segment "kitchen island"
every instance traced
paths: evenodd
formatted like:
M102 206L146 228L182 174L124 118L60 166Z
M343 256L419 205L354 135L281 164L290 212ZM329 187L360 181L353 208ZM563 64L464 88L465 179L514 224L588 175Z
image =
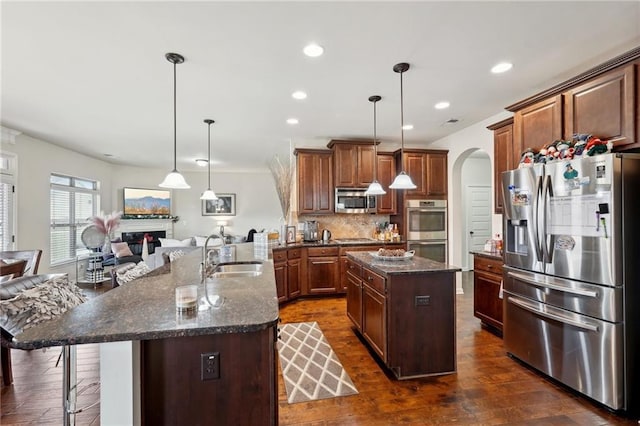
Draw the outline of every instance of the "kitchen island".
M347 252L348 261L347 312L357 331L372 350L398 379L404 379L452 373L456 372L456 359L455 274L460 268L420 257L398 260L382 260L373 256L371 252Z
M200 283L199 266L202 254L196 250L142 277L108 292L68 311L59 317L16 335L14 346L25 349L93 343L101 343L101 424L277 424L277 378L275 346L278 307L272 261L264 258L262 274L254 277L207 279L206 291L214 306L204 305L205 286ZM190 314L179 314L175 307L175 287L188 284L197 284L200 309ZM247 262L255 260L252 243L234 246L232 258L224 261Z

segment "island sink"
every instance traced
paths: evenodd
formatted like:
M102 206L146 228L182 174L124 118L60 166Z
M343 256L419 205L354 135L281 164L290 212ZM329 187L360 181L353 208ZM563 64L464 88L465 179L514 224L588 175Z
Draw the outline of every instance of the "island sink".
M215 269L211 276L213 278L231 278L254 277L262 275L263 267L262 263L255 262L245 263L229 263L218 265Z

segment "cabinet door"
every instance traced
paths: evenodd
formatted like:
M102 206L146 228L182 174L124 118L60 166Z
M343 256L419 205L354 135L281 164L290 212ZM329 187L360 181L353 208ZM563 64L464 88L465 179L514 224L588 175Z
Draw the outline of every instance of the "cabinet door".
M335 257L308 257L308 272L307 276L308 288L308 294L319 294L336 293L336 289L338 284L339 264L339 259L336 255Z
M411 178L417 189L410 190L406 190L406 197L411 198L424 198L427 196L426 165L426 154L422 153L405 153L404 156L405 171Z
M561 96L558 95L551 98L543 100L516 112L514 116L514 156L512 166L512 170L516 168L523 150L529 147L538 149L545 145L562 138L562 107Z
M301 259L290 259L287 264L287 280L288 298L290 299L297 298L301 293Z
M335 181L335 185L338 187L344 187L351 188L356 187L357 161L357 145L341 144L337 144L333 147L334 151Z
M347 302L347 315L359 331L362 331L362 286L360 278L357 277L350 273L347 273L345 278L347 283L347 294L346 298Z
M634 71L634 64L608 72L601 76L563 93L565 113L564 139L570 139L574 133L582 133L591 134L602 139L612 140L615 146L631 144L635 143L636 123L634 113L636 109Z
M513 157L513 124L512 122L494 130L494 201L495 199L494 209L496 214L503 214L503 203L502 186L501 173L512 169Z
M348 280L347 273L349 270L349 261L347 256L341 256L340 259L340 274L339 272L340 280L339 291L346 293L348 288Z
M427 186L427 195L430 197L438 197L447 195L447 153L438 154L428 153L426 160Z
M377 179L387 193L384 195L377 196L377 214L397 214L397 191L389 189L389 186L393 181L396 175L395 159L392 154L379 154L377 160Z
M502 332L503 320L502 322L503 312L503 299L499 298L499 294L501 277L496 275L480 271L474 270L474 315L483 322L493 327Z
M274 264L274 268L276 285L277 290L278 302L283 302L288 300L287 281L287 263L278 263Z
M365 338L370 344L372 348L381 358L385 362L387 361L386 316L386 297L376 291L363 282L362 287L363 291L362 294L362 333Z
M356 171L356 187L367 188L372 183L373 179L374 162L376 161L376 158L373 145L357 145L356 156L357 154Z
M332 152L302 152L301 150L296 153L297 157L298 191L298 206L299 212L304 214L333 213L334 190L333 181L333 159Z

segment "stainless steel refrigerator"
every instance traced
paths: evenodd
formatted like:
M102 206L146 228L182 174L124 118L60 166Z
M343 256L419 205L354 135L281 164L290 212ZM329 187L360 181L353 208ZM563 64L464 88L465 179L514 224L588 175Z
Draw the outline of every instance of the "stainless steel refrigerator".
M615 410L635 411L639 409L640 361L640 154L604 154L567 161L560 161L504 172L502 176L504 203L503 227L504 239L504 344L508 353L562 383Z

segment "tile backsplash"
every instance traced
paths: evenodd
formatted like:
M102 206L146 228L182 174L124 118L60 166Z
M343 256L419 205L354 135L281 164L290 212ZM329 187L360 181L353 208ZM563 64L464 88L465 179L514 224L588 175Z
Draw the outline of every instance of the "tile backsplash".
M334 215L304 215L298 216L298 225L303 226L304 221L311 220L317 221L319 230L327 229L331 231L333 239L338 238L372 238L376 223L389 222L389 215L353 214L338 214Z

